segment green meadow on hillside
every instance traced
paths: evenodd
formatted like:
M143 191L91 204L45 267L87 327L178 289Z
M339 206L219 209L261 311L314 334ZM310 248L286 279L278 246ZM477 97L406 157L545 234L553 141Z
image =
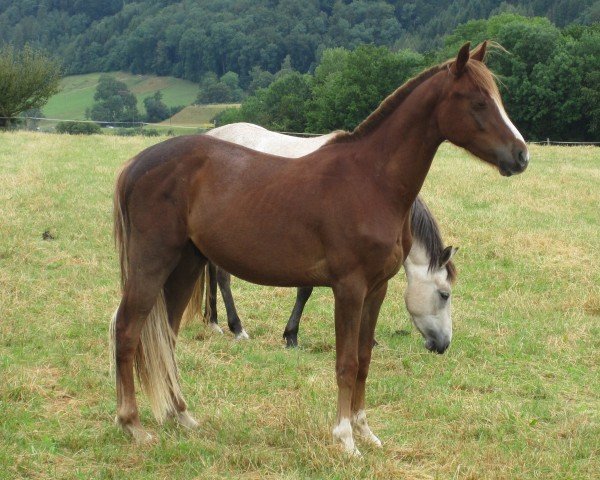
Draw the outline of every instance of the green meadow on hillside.
M150 75L135 75L123 72L111 72L110 75L125 83L138 100L138 108L140 112L144 111L143 102L144 98L151 96L157 91L161 91L163 95L163 101L168 107L181 106L188 106L194 102L198 93L198 85L192 82L171 77L161 77ZM57 95L53 96L43 110L46 117L51 118L81 120L85 119L85 110L93 105L93 98L101 72L92 74L78 75L65 77L61 83L62 90Z
M239 104L210 104L208 105L192 105L185 108L166 121L161 123L165 125L169 124L186 126L187 125L210 125L214 117L219 113L225 109L239 106Z
M422 338L410 326L403 300L404 272L393 278L379 318L367 392L368 423L384 443L381 450L359 443L364 458L351 460L332 444L331 431L336 412L335 355L331 291L317 288L306 309L297 349L285 350L281 335L296 294L292 289L264 287L234 279L233 292L250 341L235 342L230 334L215 335L198 321L181 331L177 352L183 390L190 408L201 425L192 432L170 423L157 425L144 394L137 392L143 424L158 437L157 443L138 448L115 425L115 388L109 370L107 325L120 299L118 261L112 239L112 196L116 175L124 161L161 138L59 135L21 132L0 134L0 367L0 478L71 479L93 478L262 479L592 479L600 470L600 188L600 148L531 146L532 164L524 174L507 179L458 148L443 144L421 192L440 224L446 243L461 247L455 257L459 279L453 290L454 339L446 355L434 355L424 350ZM411 335L398 335L398 329L412 329Z

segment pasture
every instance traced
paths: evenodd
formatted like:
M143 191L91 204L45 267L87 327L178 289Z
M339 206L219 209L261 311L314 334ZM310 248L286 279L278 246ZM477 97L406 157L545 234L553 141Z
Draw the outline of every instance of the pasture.
M163 121L162 124L167 125L174 124L172 125L190 126L205 125L212 126L212 120L217 114L226 109L232 107L239 107L239 104L211 104L207 105L191 105L185 108L166 121Z
M195 100L198 93L198 85L192 82L172 77L163 77L152 75L136 75L125 72L108 72L107 75L113 76L118 80L124 82L130 90L137 98L139 112L144 112L143 100L160 90L163 95L163 102L170 107L191 104ZM50 99L43 111L48 118L58 118L68 120L84 120L86 108L91 108L94 102L94 96L99 78L104 73L93 73L80 75L68 76L61 80L61 91Z
M421 192L440 224L446 243L461 247L455 258L459 274L453 293L454 340L443 357L425 351L420 334L410 328L402 298L404 281L402 272L394 279L380 315L367 392L368 423L385 444L381 450L359 444L364 458L350 460L331 443L331 428L335 414L334 342L331 292L318 288L308 303L299 339L300 349L284 350L281 334L294 299L294 290L256 286L234 280L233 290L250 342L234 342L231 335L216 336L198 322L183 329L177 351L185 396L201 427L192 433L172 424L156 425L143 394L138 395L143 423L159 437L155 445L135 447L113 423L115 404L113 380L110 376L107 334L109 319L119 300L118 259L112 244L112 191L120 164L158 139L105 136L80 137L25 133L0 133L0 362L2 366L0 478L383 478L495 478L592 478L600 469L600 358L600 150L592 147L531 147L532 163L523 175L507 179L455 147L443 144ZM409 336L397 331L411 329Z

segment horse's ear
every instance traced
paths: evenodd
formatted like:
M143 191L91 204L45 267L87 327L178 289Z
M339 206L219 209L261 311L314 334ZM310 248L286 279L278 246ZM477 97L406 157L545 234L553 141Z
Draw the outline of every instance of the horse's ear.
M456 76L460 76L464 71L466 65L470 57L470 42L468 42L463 45L459 51L456 59L452 66L452 71Z
M444 267L452 258L458 250L458 247L448 246L443 251L440 257L440 269Z
M476 60L482 62L484 62L486 57L487 44L487 40L485 40L485 41L475 48L471 54L471 59Z

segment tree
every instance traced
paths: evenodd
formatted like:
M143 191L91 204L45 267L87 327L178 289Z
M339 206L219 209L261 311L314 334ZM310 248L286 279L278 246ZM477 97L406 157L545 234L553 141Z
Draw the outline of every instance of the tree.
M324 52L321 64L316 69L311 106L308 110L308 122L309 132L327 132L337 129L352 130L374 110L385 97L391 93L405 81L424 67L424 60L422 56L411 51L392 52L386 47L376 47L372 45L365 45L351 52L342 49L335 49Z
M119 122L134 122L139 121L140 115L137 109L137 99L129 90L126 84L109 75L101 75L94 98L95 102L88 115L94 121L114 123Z
M303 75L298 72L291 72L278 78L266 88L258 90L254 96L249 97L243 102L239 112L230 112L218 120L224 123L230 123L233 118L237 121L245 121L258 124L270 129L282 131L301 132L306 131L307 121L307 110L311 94L312 77L307 74Z
M158 90L153 96L145 98L143 102L146 110L146 121L150 123L157 123L163 121L171 116L171 111L166 104L162 103L163 94Z
M200 83L200 90L196 102L199 104L222 103L229 103L238 101L241 99L243 92L239 86L239 77L236 73L229 71L224 74L220 79L214 72L210 72L203 77Z
M23 49L19 51L10 46L6 46L0 49L0 118L0 127L6 127L15 116L22 112L33 109L38 109L45 105L50 97L59 91L59 85L61 74L61 69L58 63L41 52L37 51L26 45Z
M254 94L258 89L268 87L272 82L274 78L273 74L260 68L259 66L254 66L249 73L251 80L246 91L250 94Z

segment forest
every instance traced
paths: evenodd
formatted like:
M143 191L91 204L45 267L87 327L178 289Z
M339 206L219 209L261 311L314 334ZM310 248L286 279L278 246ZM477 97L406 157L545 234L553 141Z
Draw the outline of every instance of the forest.
M449 1L311 0L300 2L293 0L165 0L88 2L84 0L0 0L0 41L19 48L28 45L46 50L61 59L64 74L118 70L178 77L200 83L199 103L243 101L241 110L224 113L219 121L249 120L280 130L322 132L337 128L352 128L401 82L431 64L452 56L463 41L478 42L487 38L500 43L509 53L498 52L489 62L499 77L508 112L529 139L599 140L600 134L600 26L600 2L591 0L536 0L532 1L462 0Z
M472 0L406 1L358 0L351 1L331 0L207 0L200 2L189 0L105 0L98 2L83 0L0 0L0 40L21 48L25 43L46 49L63 59L66 74L121 70L172 76L198 81L209 71L220 76L229 71L237 73L244 87L249 81L249 73L254 66L274 74L288 54L295 70L305 73L314 69L323 50L332 47L354 48L362 44L385 45L395 50L410 49L424 53L444 46L444 37L461 24L473 19L486 19L490 16L508 12L528 16L544 16L560 28L574 22L588 25L600 19L600 2L589 0L540 0L526 1Z

